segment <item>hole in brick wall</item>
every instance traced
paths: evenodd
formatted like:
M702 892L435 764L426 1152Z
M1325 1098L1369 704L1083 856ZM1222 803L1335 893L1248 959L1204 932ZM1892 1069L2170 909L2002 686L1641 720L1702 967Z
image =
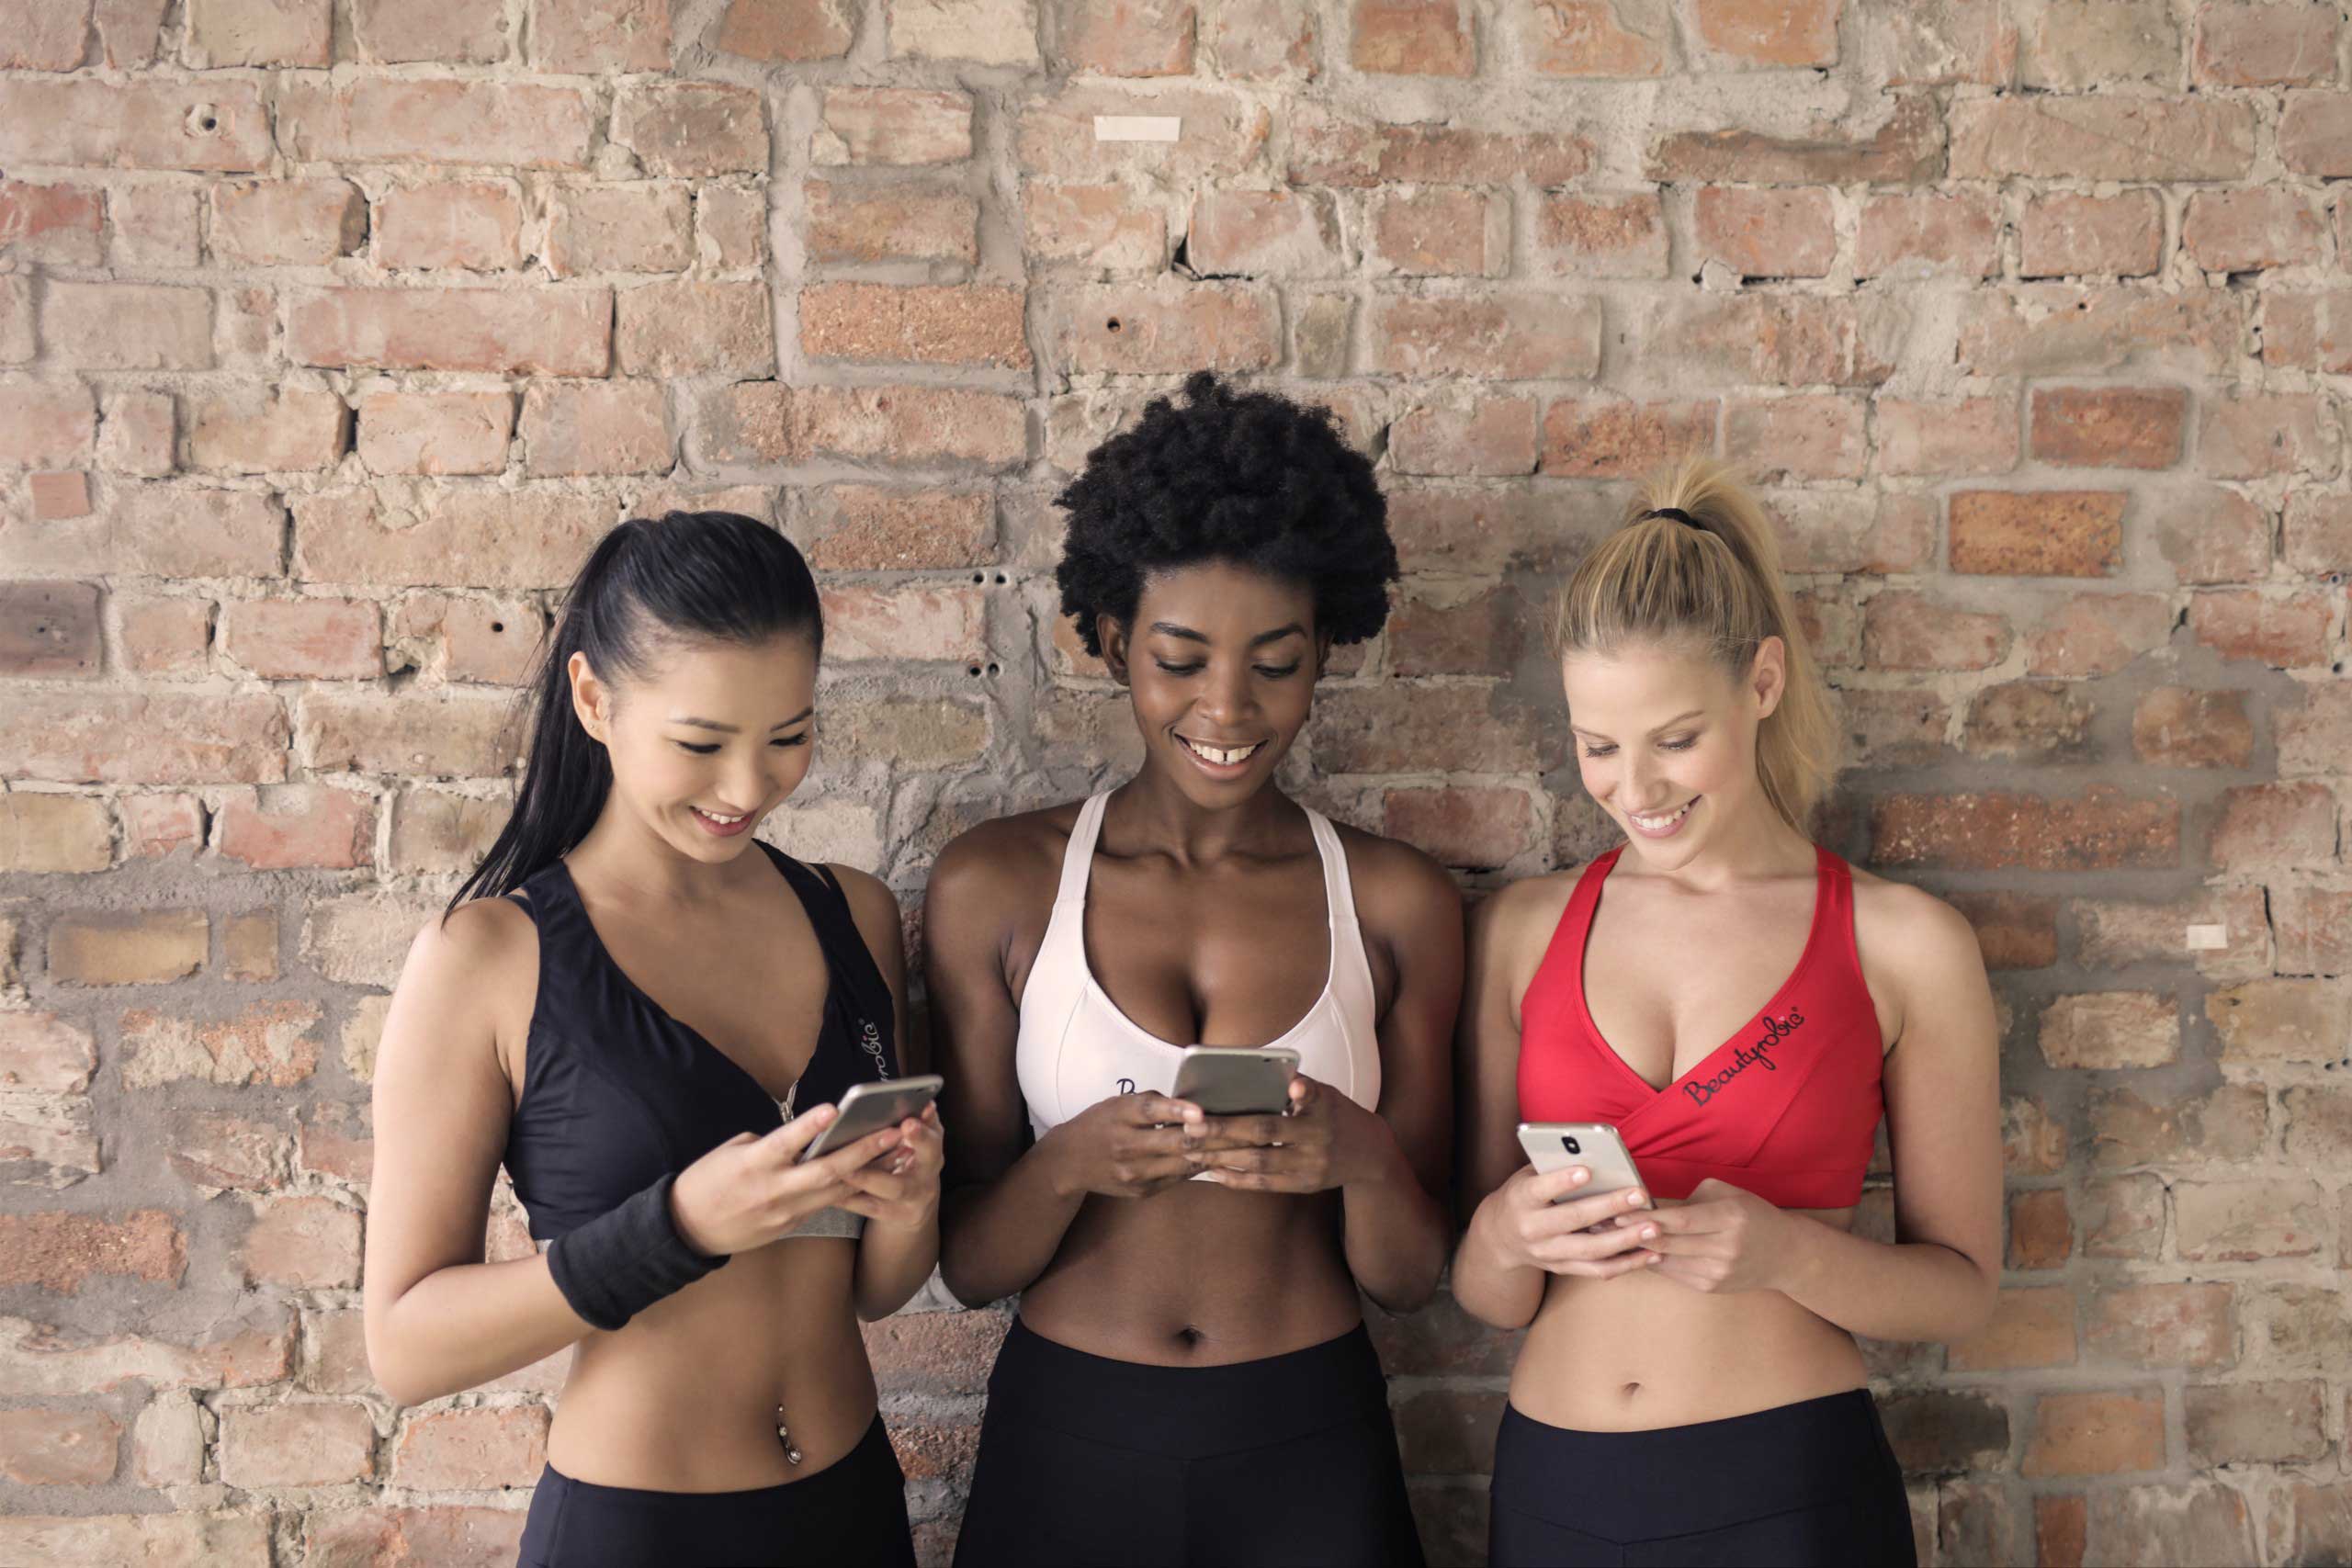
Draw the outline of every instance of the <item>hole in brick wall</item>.
M997 663L991 662L986 666L986 672L992 677L1000 673L1001 668Z
M505 628L503 623L500 621L493 621L489 627L493 634L499 634L503 632Z
M1001 585L1008 583L1009 580L1008 576L1001 572L995 574L994 581L997 584Z
M1122 323L1118 318L1111 318L1106 322L1106 330L1112 333L1119 333L1122 329Z
M981 667L976 664L967 667L967 674L974 677L981 675Z
M984 583L986 580L984 572L974 572L972 581L977 585Z

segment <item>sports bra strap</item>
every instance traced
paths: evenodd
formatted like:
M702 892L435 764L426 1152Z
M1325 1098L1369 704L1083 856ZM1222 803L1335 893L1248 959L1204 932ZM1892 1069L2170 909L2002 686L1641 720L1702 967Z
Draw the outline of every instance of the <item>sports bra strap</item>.
M1082 805L1070 831L1062 865L1056 903L1083 905L1090 878L1091 863L1099 837L1108 795L1107 791L1090 796Z
M1311 808L1305 807L1323 864L1329 923L1335 935L1353 931L1358 922L1345 849L1335 829L1326 817ZM1333 953L1340 951L1335 942Z

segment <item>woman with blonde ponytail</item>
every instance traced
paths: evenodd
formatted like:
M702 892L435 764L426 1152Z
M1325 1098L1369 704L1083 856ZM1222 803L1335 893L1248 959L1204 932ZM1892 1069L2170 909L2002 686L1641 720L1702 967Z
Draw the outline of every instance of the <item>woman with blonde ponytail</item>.
M1988 1320L1997 1283L2001 1187L1995 1010L1971 926L1931 895L1861 873L1810 840L1806 822L1837 770L1835 720L1757 501L1717 466L1695 460L1651 482L1627 521L1580 564L1560 596L1553 631L1583 784L1628 840L1583 867L1517 883L1485 903L1473 924L1462 1025L1463 1201L1471 1217L1452 1267L1456 1299L1492 1325L1526 1329L1495 1454L1490 1545L1494 1564L1910 1562L1916 1560L1903 1480L1871 1401L1856 1337L1936 1341L1964 1337ZM1883 1116L1894 1158L1894 1240L1854 1235L1853 1220Z

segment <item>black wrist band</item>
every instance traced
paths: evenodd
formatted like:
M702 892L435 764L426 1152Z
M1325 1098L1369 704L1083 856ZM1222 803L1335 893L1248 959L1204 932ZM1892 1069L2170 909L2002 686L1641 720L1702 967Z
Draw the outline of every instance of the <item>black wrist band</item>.
M694 1251L680 1235L669 1206L674 1176L665 1176L613 1210L559 1238L547 1252L551 1276L568 1303L582 1318L600 1329L616 1330L640 1311L726 1264L729 1256L706 1257Z

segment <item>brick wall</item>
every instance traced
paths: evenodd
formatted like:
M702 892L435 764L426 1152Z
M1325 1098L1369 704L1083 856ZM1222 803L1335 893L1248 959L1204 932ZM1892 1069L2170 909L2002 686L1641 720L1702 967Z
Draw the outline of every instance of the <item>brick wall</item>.
M0 1557L247 1564L499 1560L541 1456L555 1367L405 1412L371 1390L356 1328L373 1042L408 934L487 840L510 766L508 690L583 544L621 516L693 500L772 517L808 549L829 591L828 750L782 830L794 848L879 868L917 908L931 856L975 819L1080 793L1133 761L1126 708L1050 615L1056 485L1144 397L1205 364L1331 405L1382 466L1408 575L1385 637L1341 659L1292 774L1314 803L1430 847L1476 886L1585 857L1604 838L1577 788L1531 608L1655 460L1692 446L1743 462L1769 488L1857 754L1824 831L1849 857L1952 897L1978 921L2005 1010L2009 1269L1996 1325L1967 1345L1872 1350L1930 1562L2342 1562L2352 1550L2346 1466L2352 880L2343 857L2352 686L2343 682L2352 514L2342 487L2352 341L2352 35L2340 5L2183 0L0 0ZM1474 1561L1510 1346L1443 1305L1380 1328L1426 1529L1445 1561ZM927 1302L872 1337L932 1553L950 1540L1000 1317ZM1179 117L1176 142L1097 142L1100 114ZM505 1199L492 1248L526 1246Z

